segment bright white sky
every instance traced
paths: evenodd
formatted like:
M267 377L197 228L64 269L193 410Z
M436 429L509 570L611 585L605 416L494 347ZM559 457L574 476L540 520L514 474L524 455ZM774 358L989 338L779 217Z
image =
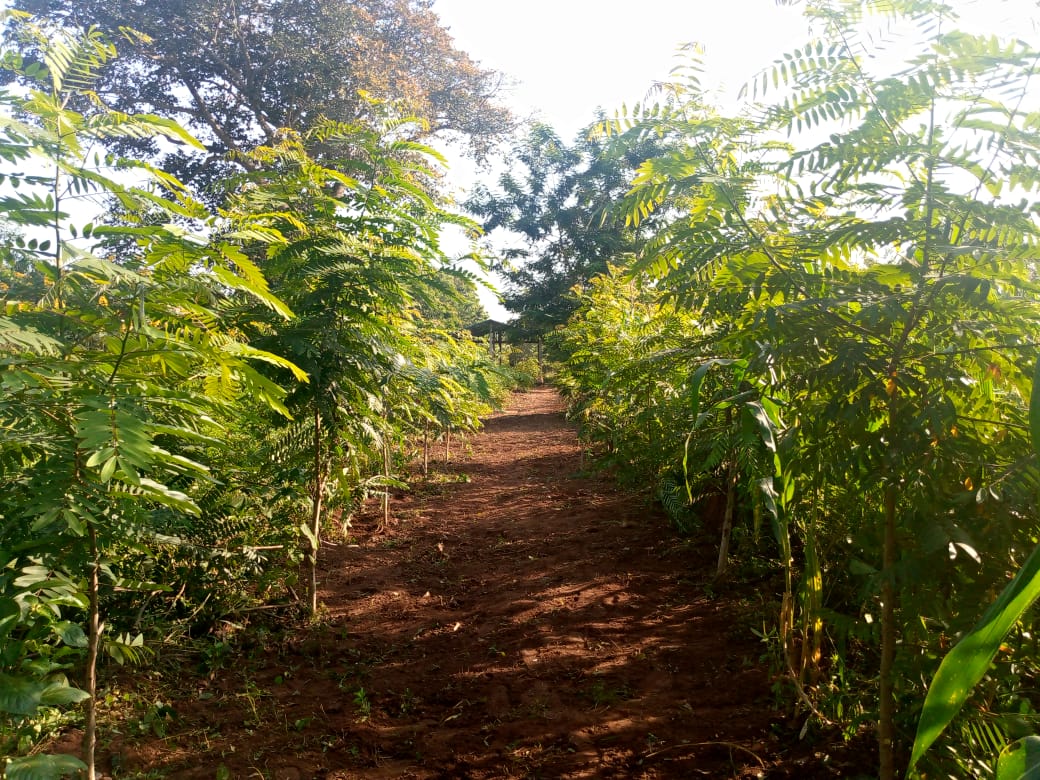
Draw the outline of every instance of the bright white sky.
M774 0L732 0L710 3L700 0L643 0L623 3L618 0L435 0L433 8L455 39L456 45L485 67L497 71L517 83L503 98L522 117L534 116L553 125L565 140L573 140L578 130L594 120L597 107L611 114L623 104L640 103L653 83L665 80L678 61L676 54L681 45L693 41L701 44L706 68L701 81L719 107L736 111L739 88L784 52L809 40L809 29L800 5L779 7ZM958 28L974 32L994 32L1036 39L1040 10L1035 0L953 0L961 16ZM449 177L459 187L465 187L482 174L467 160L455 160ZM485 305L494 318L508 316L485 295Z
M779 7L774 0L728 0L712 3L701 0L641 0L632 3L615 0L435 0L433 8L455 39L456 46L484 66L519 82L504 97L522 117L536 113L568 139L592 120L598 106L611 113L622 105L641 101L655 81L667 80L680 46L691 41L703 45L706 70L701 83L715 94L715 102L725 108L734 107L741 86L786 51L809 40L809 26L803 15L803 3ZM1040 9L1036 0L947 0L959 11L959 29L1036 38Z
M580 128L592 121L598 106L611 113L622 104L640 102L653 82L665 80L676 63L678 46L690 42L702 43L710 70L703 79L706 86L726 85L735 95L741 85L780 53L806 38L808 28L799 8L777 7L773 0L729 0L720 4L685 0L644 0L624 3L611 0L435 0L434 9L461 49L483 65L520 82L507 97L522 117L537 112L569 141Z

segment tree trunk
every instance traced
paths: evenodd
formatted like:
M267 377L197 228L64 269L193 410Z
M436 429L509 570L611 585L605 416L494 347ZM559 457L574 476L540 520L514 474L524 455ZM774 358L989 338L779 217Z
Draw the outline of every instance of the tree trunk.
M445 461L446 463L450 461L450 428L446 428L444 435L445 439Z
M101 627L99 607L99 576L100 564L96 530L93 524L89 522L88 529L90 543L91 563L88 586L89 623L88 630L88 652L86 664L86 691L89 695L87 702L83 742L84 762L87 766L86 775L88 780L96 780L96 764L95 757L97 714L97 664L101 635Z
M728 556L736 499L736 491L739 471L735 457L729 463L727 473L727 497L721 536L718 562L715 579L720 579L725 575L728 563Z
M321 518L323 499L323 485L321 455L321 419L319 411L315 407L314 416L314 438L313 442L314 452L314 474L312 488L312 516L310 522L310 526L313 536L310 542L311 547L308 559L310 573L310 613L313 617L317 613L318 604L317 562L320 544Z
M650 382L647 386L646 391L646 407L647 417L646 430L649 448L653 450L655 445L653 425L652 404L654 382Z
M430 439L430 423L426 421L423 436L423 473L424 477L428 477L429 467Z
M880 769L879 780L896 780L895 760L895 737L894 718L895 712L893 676L897 636L896 625L894 569L896 560L896 486L888 486L885 491L884 502L883 580L882 589L881 640L879 723L878 730Z
M822 641L822 620L820 616L822 593L822 571L816 546L816 532L815 523L806 530L804 546L804 600L802 612L802 654L799 672L799 684L816 683L819 675Z
M384 485L383 502L383 517L382 524L384 530L389 526L390 516L390 489L389 485ZM389 444L384 440L382 448L383 452L383 469L384 477L389 479L391 475L391 456Z

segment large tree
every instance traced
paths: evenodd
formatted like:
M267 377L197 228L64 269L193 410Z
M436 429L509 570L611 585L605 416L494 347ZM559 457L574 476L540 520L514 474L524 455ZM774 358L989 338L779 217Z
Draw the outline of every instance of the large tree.
M110 107L127 112L150 112L179 119L207 144L206 155L170 148L150 140L137 142L137 150L163 159L163 165L199 185L222 176L233 162L248 166L249 158L241 155L261 143L275 143L280 128L304 130L320 117L352 123L378 112L421 117L428 125L411 124L406 132L419 135L436 132L464 137L477 154L485 153L512 125L510 114L494 101L501 77L482 68L457 48L431 8L432 0L64 0L24 0L20 8L76 27L131 28L152 39L124 49L122 58L104 74L97 92Z
M505 305L519 315L522 326L537 332L546 332L565 322L578 306L578 299L569 293L576 285L585 286L591 278L606 271L609 263L634 254L648 225L634 227L612 216L612 206L629 190L635 168L660 147L655 139L644 139L632 146L621 146L598 132L596 123L583 130L570 146L549 126L537 123L514 149L512 170L502 175L495 190L480 184L465 206L480 219L494 242L498 244L499 269L506 277Z

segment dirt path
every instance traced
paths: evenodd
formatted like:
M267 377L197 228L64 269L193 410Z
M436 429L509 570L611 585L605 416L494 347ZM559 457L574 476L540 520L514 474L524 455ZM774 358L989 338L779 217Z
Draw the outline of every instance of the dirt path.
M778 759L768 678L758 661L761 652L734 597L712 596L705 586L713 549L679 544L660 518L602 479L580 477L576 435L565 425L556 393L541 389L516 397L509 411L495 416L450 464L437 463L430 481L394 503L395 524L383 535L373 535L374 517L355 522L354 544L345 543L327 552L321 597L328 610L326 623L310 634L254 647L229 669L199 683L194 705L179 705L175 736L136 762L171 768L170 777L373 778L656 778L808 776Z

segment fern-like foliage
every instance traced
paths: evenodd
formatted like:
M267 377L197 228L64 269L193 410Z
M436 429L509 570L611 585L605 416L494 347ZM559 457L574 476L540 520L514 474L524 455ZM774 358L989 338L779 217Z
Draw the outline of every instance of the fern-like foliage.
M914 718L912 698L946 632L967 629L981 593L1005 577L1002 566L1033 546L1035 500L1026 494L1037 478L1027 439L1026 406L1038 344L1037 129L1031 90L1040 56L1034 44L957 31L955 13L946 4L914 1L857 3L834 0L808 6L814 38L781 56L744 91L751 102L739 117L725 117L704 103L694 79L659 90L660 103L620 114L603 129L619 138L666 137L668 152L641 162L632 190L617 207L632 224L659 218L626 279L620 275L569 324L567 387L585 429L619 455L653 446L657 455L640 455L644 480L684 465L693 499L697 474L736 464L751 502L770 523L786 585L776 622L792 677L811 701L834 620L835 653L877 652L884 662L876 671L857 665L859 692L815 693L831 716L880 704L881 775L897 773L894 735ZM697 325L648 359L647 340L624 320L668 305ZM999 731L978 724L961 738L990 750L1000 743ZM660 497L678 511L672 481ZM647 290L638 301L626 294L625 282ZM1013 674L997 687L1015 689Z

